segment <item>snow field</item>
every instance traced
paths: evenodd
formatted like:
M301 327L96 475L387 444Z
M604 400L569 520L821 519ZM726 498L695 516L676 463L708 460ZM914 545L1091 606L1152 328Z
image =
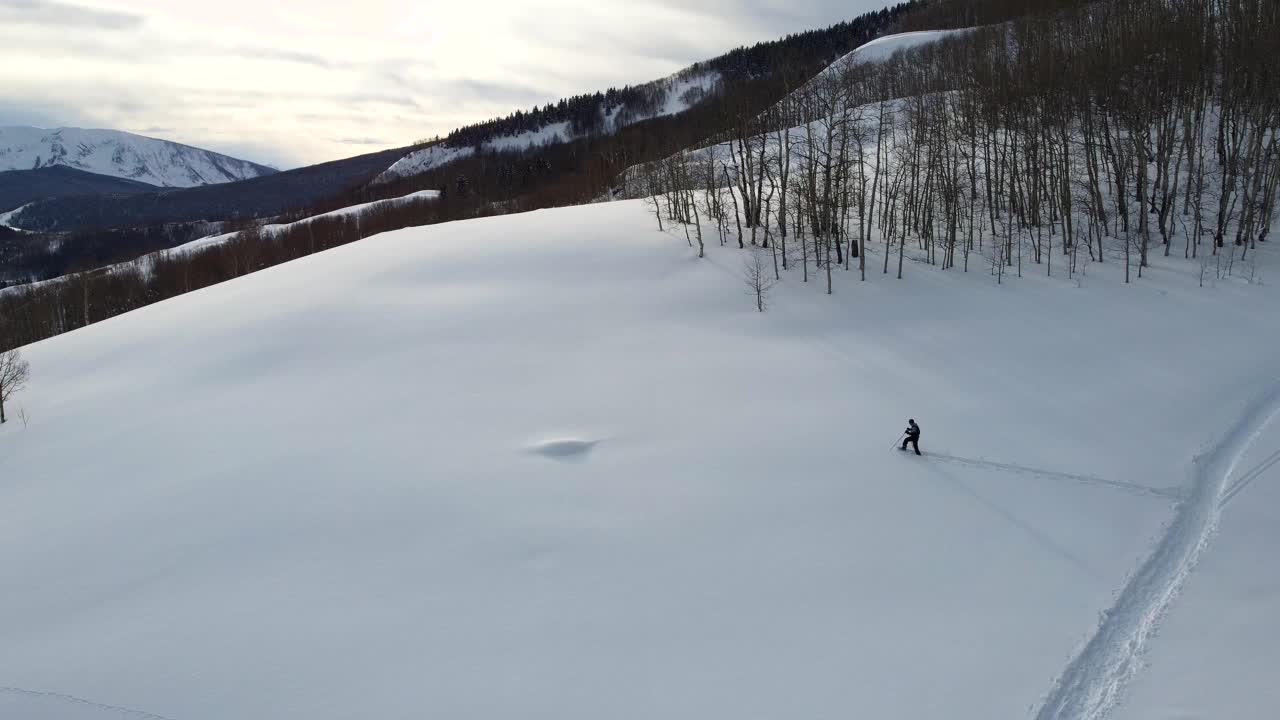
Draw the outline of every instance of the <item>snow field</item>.
M1059 277L992 278L909 265L905 280L839 271L834 297L789 271L763 316L742 292L742 252L711 245L702 261L632 200L391 232L154 305L27 348L34 381L15 401L33 420L0 428L0 559L10 591L0 596L1 715L71 708L70 698L172 718L520 717L1030 717L1179 517L1175 497L1192 496L1191 457L1216 444L1273 377L1280 344L1258 324L1280 301L1269 284L1198 287L1191 264L1157 257L1143 282L1123 286L1114 263L1092 266L1082 288ZM918 459L889 449L909 415L923 425L922 449L948 457ZM1250 496L1276 485L1260 475L1225 509L1221 533ZM74 704L94 720L123 712Z

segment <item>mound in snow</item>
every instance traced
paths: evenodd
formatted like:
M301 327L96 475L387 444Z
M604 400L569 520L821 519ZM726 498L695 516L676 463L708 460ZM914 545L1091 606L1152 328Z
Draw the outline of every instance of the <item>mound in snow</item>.
M657 232L642 202L618 202L392 232L168 301L26 348L34 381L16 400L31 420L0 428L0 562L7 578L0 602L0 717L61 705L90 717L241 718L455 717L661 718L762 717L1026 718L1032 715L1124 588L1182 521L1177 499L1198 493L1185 479L1195 450L1236 422L1261 379L1273 379L1280 342L1253 321L1280 311L1278 293L1266 284L1198 288L1193 270L1158 257L1143 282L1124 286L1109 263L1092 267L1082 289L1056 278L1006 278L909 268L904 281L839 272L834 297L786 272L765 315L741 291L742 252L713 246L700 261L679 238ZM908 415L922 421L924 447L954 460L906 457L888 447ZM1252 479L1222 515L1224 533L1236 508L1277 479Z

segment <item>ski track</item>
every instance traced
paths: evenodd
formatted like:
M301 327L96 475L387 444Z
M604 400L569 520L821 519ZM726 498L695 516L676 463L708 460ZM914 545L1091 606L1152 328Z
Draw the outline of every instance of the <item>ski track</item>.
M1147 644L1216 530L1225 496L1239 491L1274 459L1270 458L1227 491L1225 486L1235 467L1269 422L1280 413L1280 384L1255 399L1231 428L1208 452L1195 457L1192 464L1193 482L1188 495L1179 505L1177 512L1149 556L1127 582L1092 634L1056 681L1035 714L1036 720L1101 720L1118 703L1126 686L1141 669Z
M37 691L21 688L5 686L0 686L0 694L16 695L50 700L87 707L141 720L173 720L172 718L140 710L100 703L71 695L61 693Z
M925 451L923 457L950 463L975 467L1002 470L1017 474L1031 475L1074 482L1082 484L1104 486L1146 496L1152 496L1177 500L1183 497L1182 491L1176 488L1155 488L1139 484L1109 480L1087 475L1073 474L1035 468L1014 464L959 457L930 451Z
M1225 507L1237 494L1243 490L1255 479L1280 462L1280 449L1270 455L1253 468L1242 475L1224 494L1220 506Z

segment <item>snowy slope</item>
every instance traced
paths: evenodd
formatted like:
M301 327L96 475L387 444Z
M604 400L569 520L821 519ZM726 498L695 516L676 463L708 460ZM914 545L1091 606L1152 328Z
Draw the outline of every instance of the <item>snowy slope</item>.
M365 214L376 210L392 208L415 202L434 200L439 198L439 190L425 190L394 198L369 202L343 208L288 223L274 223L261 226L261 232L266 236L274 235L289 229L306 225L315 220L339 217L352 217L359 218ZM157 253L165 254L191 252L223 243L235 236L239 232L229 232L206 237Z
M1257 324L1280 309L1275 287L1224 282L1201 289L1188 263L1156 257L1143 282L1124 286L1113 263L1092 266L1082 288L1058 277L1005 278L910 267L903 281L838 272L834 297L789 271L763 316L742 293L742 252L712 244L700 261L680 237L658 233L643 203L625 201L392 232L168 301L26 348L34 380L14 401L31 419L0 428L0 564L7 570L0 616L0 717L306 718L509 717L691 719L747 717L978 719L1031 717L1107 616L1146 617L1164 599L1126 588L1168 586L1183 566L1149 576L1135 571L1191 541L1210 563L1220 550L1256 551L1253 537L1229 538L1233 521L1277 476L1254 479L1222 514L1220 547L1198 520L1226 486L1224 470L1273 405L1280 341ZM908 415L921 421L925 459L888 449ZM1264 699L1242 697L1243 713L1208 717L1265 717ZM1216 596L1247 602L1248 572ZM1213 449L1199 472L1191 456ZM1204 578L1184 576L1190 597Z
M663 101L657 109L651 112L639 109L622 106L610 110L608 127L614 131L643 120L655 117L673 115L683 112L698 104L716 90L722 80L721 76L713 71L705 71L695 72L687 69L650 84L659 90Z
M421 174L474 154L474 147L450 147L442 142L413 152L398 160L375 178L374 183L388 182L397 179Z
M862 45L833 62L810 81L791 93L790 98L802 98L808 89L824 78L837 75L855 65L870 63L879 63L891 59L895 54L930 44L946 38L970 32L968 28L944 30L916 31L883 36Z
M161 187L187 187L236 181L277 172L271 168L198 148L113 130L64 128L50 130L30 127L0 127L0 171L35 169L60 165L93 173L138 181Z
M693 72L687 69L647 85L661 100L656 109L635 108L620 104L601 112L604 132L613 133L629 125L656 117L678 114L696 105L714 92L721 81L719 74L714 72ZM398 178L409 177L436 169L474 154L476 149L470 146L452 147L443 142L415 151L397 161L376 178L374 182L387 182ZM568 121L549 124L540 128L515 135L499 136L483 143L483 149L492 152L520 151L568 141L576 137Z
M535 131L500 137L485 143L486 148L499 151L510 150L523 150L533 147L544 146L550 144L564 142L566 138L572 137L569 122L560 122L550 124Z
M1115 720L1143 720L1147 718L1232 718L1258 720L1273 717L1280 704L1280 686L1275 682L1276 668L1280 668L1280 622L1276 622L1276 610L1280 605L1280 566L1275 559L1275 549L1280 546L1280 431L1271 428L1239 458L1223 496L1221 527L1187 591L1152 643L1149 665L1134 684L1132 697L1114 716Z
M884 36L864 44L836 60L812 79L781 100L777 105L807 106L806 97L823 79L836 76L857 64L883 62L900 52L909 51L943 39L971 32L971 28L947 30L917 31ZM690 159L697 164L706 159L707 154L711 154L717 167L723 163L736 172L736 162L727 142L705 147L690 148L695 155ZM628 189L633 196L647 192L644 176L650 164L630 167L623 173ZM795 160L803 162L804 155L799 143L803 140L807 127L788 128L793 141L792 154ZM767 133L765 141L774 155L780 152L774 133ZM856 109L854 115L860 117L873 115L875 105ZM815 132L824 132L826 119L821 117L814 122ZM901 100L893 103L894 116L901 107Z
M306 225L317 219L340 217L354 217L358 219L371 211L391 208L409 203L436 200L439 196L439 191L425 190L399 197L359 204L305 218L289 223L273 223L260 226L262 233L266 236L276 235L288 229ZM95 269L104 269L109 273L141 267L147 273L158 258L181 255L221 244L239 235L239 231L217 234L195 239L190 242L144 255L136 259ZM53 278L0 288L0 296L9 293L20 293L43 286L59 283L64 278ZM8 214L0 214L0 227L8 228L3 222ZM28 232L19 228L10 228L19 232Z
M882 62L889 59L896 53L929 44L945 38L969 32L968 28L947 30L915 31L883 36L862 45L836 61L831 67L838 67L854 63Z
M26 205L22 205L12 210L0 213L0 225L4 225L7 227L12 227L6 224L11 221L13 217L21 214Z

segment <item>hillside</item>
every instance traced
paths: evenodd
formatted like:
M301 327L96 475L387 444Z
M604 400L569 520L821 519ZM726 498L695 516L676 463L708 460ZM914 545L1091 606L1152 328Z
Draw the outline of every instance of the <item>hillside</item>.
M155 191L157 187L136 181L97 174L58 165L32 170L24 170L0 172L0 213L12 210L34 201L54 197L112 194L132 194Z
M32 203L10 217L8 223L25 229L45 231L66 231L84 228L129 227L191 221L267 216L303 209L367 183L409 149L400 148L263 176L233 183L138 194L124 198L100 195L87 197L62 198Z
M300 169L274 183L232 185L225 191L149 194L121 203L112 198L68 198L38 203L10 222L27 229L58 232L269 216L285 212L326 210L349 204L396 197L427 189L438 189L465 177L468 189L490 202L541 208L569 204L599 195L630 161L657 157L722 129L726 111L769 104L782 94L787 82L810 75L853 47L888 31L920 3L902 3L821 29L737 49L651 82L580 95L454 130L440 143L418 145ZM328 169L359 167L358 171L333 174Z
M659 233L645 204L633 200L392 232L160 303L26 348L34 380L12 403L29 417L0 428L0 555L10 590L0 595L0 716L97 720L124 716L326 718L419 716L613 718L775 716L1012 719L1105 696L1150 658L1150 683L1179 681L1185 694L1230 680L1239 716L1263 717L1275 692L1268 674L1280 643L1236 644L1192 675L1159 675L1176 637L1150 637L1162 622L1187 634L1280 600L1274 562L1204 578L1223 546L1262 552L1280 542L1275 507L1258 503L1276 486L1274 473L1249 479L1275 445L1279 343L1257 323L1280 309L1276 287L1227 278L1200 288L1193 263L1155 257L1143 285L1125 285L1118 263L1093 266L1086 278L942 273L913 260L903 280L839 271L832 296L788 270L763 315L742 291L743 251L712 243L700 260L681 232ZM924 426L922 459L889 449L909 415ZM1082 648L1104 673L1066 684ZM1182 585L1204 610L1186 615L1177 597ZM1263 273L1275 272L1277 257L1262 249Z
M176 143L114 130L69 128L46 129L30 127L0 127L0 171L25 170L62 166L106 176L137 181L160 187L189 187L237 181L275 173L275 169L210 151Z

